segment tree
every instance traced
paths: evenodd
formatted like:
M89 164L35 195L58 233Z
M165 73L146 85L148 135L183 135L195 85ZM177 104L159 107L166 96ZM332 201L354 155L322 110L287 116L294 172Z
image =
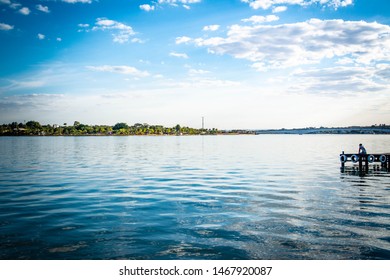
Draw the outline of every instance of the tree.
M181 131L181 127L178 123L175 128L176 132L176 133L180 133Z
M32 129L41 129L42 127L40 123L36 121L30 121L26 123L26 127Z
M11 129L16 129L18 127L18 123L16 122L12 122L10 125Z
M113 130L127 129L130 127L125 123L118 123L114 125Z
M40 123L36 121L28 121L26 124L27 132L28 134L39 135L41 133L42 127Z

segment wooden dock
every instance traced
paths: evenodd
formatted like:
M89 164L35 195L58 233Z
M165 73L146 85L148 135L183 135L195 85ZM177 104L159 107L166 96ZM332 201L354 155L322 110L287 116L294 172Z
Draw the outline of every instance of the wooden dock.
M344 151L340 154L341 170L343 173L348 162L352 163L354 167L358 168L357 170L361 173L366 173L369 171L369 167L373 165L373 169L379 168L384 171L390 172L390 153L374 154L345 154Z

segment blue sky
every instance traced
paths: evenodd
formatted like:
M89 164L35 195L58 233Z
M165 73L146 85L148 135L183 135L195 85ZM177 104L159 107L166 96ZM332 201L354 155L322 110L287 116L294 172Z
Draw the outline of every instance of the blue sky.
M0 123L36 120L44 124L72 123L76 120L88 124L114 124L118 122L160 124L171 127L177 124L200 127L204 115L206 127L223 129L244 128L266 128L365 125L390 123L390 1L381 0L175 0L137 1L133 0L0 0Z

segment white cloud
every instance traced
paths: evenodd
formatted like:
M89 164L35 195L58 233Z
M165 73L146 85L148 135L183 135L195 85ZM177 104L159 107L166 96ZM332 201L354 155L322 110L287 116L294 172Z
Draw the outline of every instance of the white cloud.
M92 0L62 0L62 2L71 3L71 4L78 3L84 3L91 4L92 2Z
M83 28L87 28L91 25L87 24L78 24L78 26Z
M40 4L38 4L37 6L36 4L36 9L42 12L46 13L50 13L50 11L48 7L46 6L44 6Z
M313 4L317 4L332 8L337 9L340 7L345 7L351 5L353 5L353 0L241 0L241 2L248 3L251 8L256 9L261 9L266 10L276 5L291 5L308 6Z
M210 71L199 69L195 69L191 68L190 70L189 68L189 72L190 76L205 75L210 73Z
M39 33L37 36L38 39L40 40L44 40L46 36L43 34Z
M274 15L260 16L255 15L247 19L244 19L241 21L246 22L251 22L255 24L269 22L278 21L279 19L279 17Z
M59 42L63 41L62 40L62 38L58 37L55 39Z
M274 5L284 4L293 5L293 4L298 5L303 5L308 2L304 1L306 0L241 0L241 2L248 3L251 8L256 9L260 9L266 10L270 8Z
M158 3L161 4L178 4L176 3L185 4L193 4L202 2L202 0L158 0Z
M145 43L145 41L139 38L134 38L130 41L133 43L137 43L141 44Z
M99 27L95 27L93 28L106 29L117 29L117 26L117 25L121 23L119 23L113 20L110 20L106 18L98 18L96 22L96 26L101 26ZM120 28L118 28L118 29L122 29Z
M285 6L276 6L278 7L274 7L272 11L274 13L280 13L286 11L288 8Z
M158 3L160 5L168 4L169 5L177 7L181 4L183 8L187 9L188 11L191 7L190 4L194 4L202 2L202 0L158 0L157 4Z
M351 5L353 5L353 0L329 0L328 3L329 6L333 6L336 10L339 7L345 7Z
M176 40L176 44L178 44L189 43L192 39L189 37L184 36L180 37L177 37Z
M94 31L100 30L105 31L110 30L108 31L112 31L113 41L119 43L125 43L129 41L130 37L136 34L133 30L132 27L122 23L112 20L105 18L98 18L96 21L95 26L91 29Z
M217 31L220 27L220 25L207 25L209 26L205 26L203 29L203 31Z
M236 58L243 59L253 62L253 67L262 71L270 69L285 68L308 64L317 64L326 59L349 57L358 63L367 65L381 60L388 61L390 57L390 26L377 23L369 23L362 21L324 20L313 19L308 21L289 24L245 26L235 25L231 26L226 37L201 38L185 40L187 43L191 42L200 47L207 47L209 52L222 55L228 54ZM177 43L183 40L177 38Z
M25 15L29 15L31 12L29 8L25 7L24 7L20 9L19 12L21 14Z
M30 89L37 88L41 87L45 85L45 81L41 80L22 79L20 80L12 80L10 81L10 85L6 87L7 90L24 89Z
M90 32L90 28L89 30L90 25L88 24L78 24L78 27L80 27L80 29L78 29L78 32Z
M0 94L15 91L19 92L22 91L29 91L36 90L36 89L44 87L46 85L46 81L41 79L38 77L34 78L34 79L30 77L23 77L16 80L5 80L5 79L2 81L6 81L6 85L2 86L0 86Z
M6 31L14 29L14 26L8 24L2 23L0 23L0 30Z
M0 4L4 4L9 6L9 8L16 9L17 9L22 6L21 4L17 3L13 3L12 1L8 0L0 0Z
M129 75L137 77L146 77L150 75L147 71L141 71L133 67L129 66L118 66L105 65L101 66L87 66L87 69L94 71L103 72L116 73L125 75Z
M173 57L188 59L189 58L187 54L183 53L170 52L172 53L168 54Z
M139 6L140 9L148 12L151 11L155 10L155 7L148 4L144 4Z
M294 80L294 85L290 87L290 90L299 92L331 94L337 95L341 93L345 94L348 93L352 95L361 92L378 92L390 89L388 83L384 81L380 82L377 78L381 78L381 71L373 67L358 67L353 66L349 67L343 66L337 66L335 67L317 69L301 70L294 71L291 76Z

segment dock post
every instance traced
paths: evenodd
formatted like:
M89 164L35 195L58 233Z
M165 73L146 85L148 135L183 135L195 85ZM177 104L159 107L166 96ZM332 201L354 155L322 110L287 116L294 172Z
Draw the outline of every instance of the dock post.
M362 156L359 156L359 172L362 173L363 172L362 167L362 162L363 164L362 160Z
M341 172L344 172L345 164L345 162L341 161ZM342 151L342 156L344 153L344 151Z
M365 172L368 173L369 165L368 161L368 157L369 156L365 155Z
M390 173L390 154L386 156L387 158L387 172Z

